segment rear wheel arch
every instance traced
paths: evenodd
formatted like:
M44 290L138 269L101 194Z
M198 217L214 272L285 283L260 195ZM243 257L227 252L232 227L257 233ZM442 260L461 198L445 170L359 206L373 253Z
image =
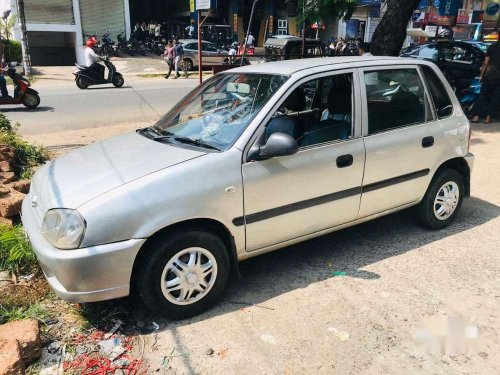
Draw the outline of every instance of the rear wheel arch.
M470 197L470 169L468 164L463 157L457 157L448 160L443 163L439 166L435 172L433 177L439 175L442 170L447 169L451 169L455 170L461 174L464 181L464 189L465 187L464 197Z
M148 238L139 251L135 259L132 273L131 286L134 285L135 278L142 263L142 259L147 255L147 250L152 242L160 240L163 237L172 234L195 229L209 232L220 238L223 242L227 250L230 261L230 272L237 276L239 279L240 275L238 265L238 260L236 246L234 238L225 225L218 221L213 219L191 219L170 225L159 230Z

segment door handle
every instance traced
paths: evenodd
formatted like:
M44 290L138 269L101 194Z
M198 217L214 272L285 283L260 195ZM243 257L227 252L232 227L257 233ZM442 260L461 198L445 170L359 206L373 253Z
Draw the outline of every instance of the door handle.
M338 168L343 168L351 166L353 163L353 156L350 154L345 154L347 155L343 155L339 156L336 160L336 163Z
M422 147L425 148L432 147L434 144L434 137L430 136L429 136L422 139Z

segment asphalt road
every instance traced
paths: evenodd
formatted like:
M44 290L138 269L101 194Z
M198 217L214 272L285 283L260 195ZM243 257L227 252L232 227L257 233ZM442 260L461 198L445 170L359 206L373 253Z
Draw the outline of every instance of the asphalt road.
M21 106L1 106L0 111L4 112L12 121L21 123L21 134L26 135L38 135L48 133L82 129L114 126L122 124L153 122L159 118L193 88L197 85L198 81L193 79L166 80L162 78L127 78L125 84L122 88L118 89L110 85L97 86L84 90L78 89L73 81L64 81L51 84L46 82L38 81L32 86L40 92L41 100L40 107L34 110L29 110Z

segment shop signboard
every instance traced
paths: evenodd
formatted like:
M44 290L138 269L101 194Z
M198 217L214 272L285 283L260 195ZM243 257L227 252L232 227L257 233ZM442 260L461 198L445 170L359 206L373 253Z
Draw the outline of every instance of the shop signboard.
M217 1L215 0L195 0L195 4L196 10L205 10L216 9L217 7Z
M456 23L459 24L469 24L471 16L471 13L466 9L461 9L458 14L457 17Z
M456 17L452 16L444 16L438 15L437 24L443 26L451 26L455 25L456 21Z
M438 12L440 16L454 17L457 15L459 6L459 1L457 0L440 0L439 5Z

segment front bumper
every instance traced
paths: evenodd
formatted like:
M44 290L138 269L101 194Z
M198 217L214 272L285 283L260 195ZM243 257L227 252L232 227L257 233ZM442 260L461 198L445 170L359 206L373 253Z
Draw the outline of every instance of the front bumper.
M468 165L470 173L471 172L472 172L474 164L474 160L475 158L473 154L469 152L465 155L465 157L464 158Z
M73 250L60 250L49 244L41 234L40 226L28 195L22 203L22 220L25 230L46 278L58 297L71 302L92 302L117 298L127 296L130 291L130 283L134 261L139 250L144 243L146 239L135 239Z

